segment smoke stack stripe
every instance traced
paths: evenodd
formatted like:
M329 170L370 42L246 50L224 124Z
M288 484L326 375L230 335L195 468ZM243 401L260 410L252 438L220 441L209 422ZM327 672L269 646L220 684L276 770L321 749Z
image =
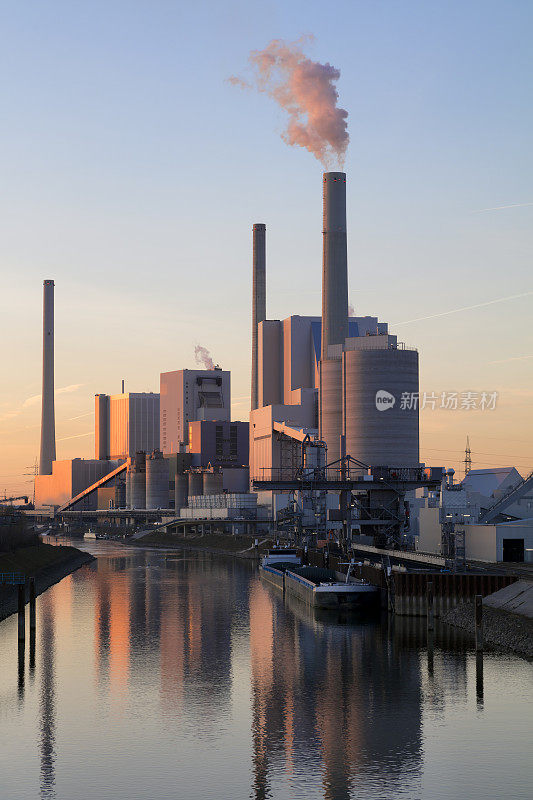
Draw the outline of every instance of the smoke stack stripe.
M42 391L41 445L40 450L39 475L52 475L52 463L56 458L55 423L54 388L54 280L44 280L43 285L43 358Z
M252 310L252 370L251 393L251 405L252 411L258 407L258 324L266 319L266 224L256 223L253 227L253 287Z
M328 346L336 344L343 344L348 334L348 287L347 264L346 203L346 174L342 172L325 172L323 176L323 269L322 292L322 343L321 356L323 360L328 359Z

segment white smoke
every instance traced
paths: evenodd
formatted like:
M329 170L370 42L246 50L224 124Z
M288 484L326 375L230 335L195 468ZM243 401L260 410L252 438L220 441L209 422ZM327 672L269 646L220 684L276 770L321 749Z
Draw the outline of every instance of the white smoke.
M211 357L209 350L205 347L199 344L195 346L195 359L196 363L202 365L206 370L210 370L214 369L214 363Z
M288 144L304 147L328 168L332 160L343 166L349 140L347 122L348 112L337 106L338 94L336 83L340 76L340 70L327 63L323 64L309 59L303 51L302 45L313 37L301 37L297 42L287 43L282 40L273 40L262 50L251 52L249 58L254 74L254 84L234 76L227 80L230 84L243 88L254 88L272 97L289 116L287 127L282 137Z

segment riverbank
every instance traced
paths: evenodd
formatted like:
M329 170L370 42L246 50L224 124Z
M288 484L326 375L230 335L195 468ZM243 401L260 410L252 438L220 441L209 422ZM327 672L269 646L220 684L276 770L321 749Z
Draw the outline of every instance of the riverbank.
M16 572L35 579L36 595L40 594L53 585L82 566L93 561L94 557L71 546L60 545L56 546L42 543L28 547L21 548L13 552L0 554L0 572ZM17 611L18 597L18 590L16 586L1 586L0 591L0 621L4 619Z
M504 610L489 607L483 604L483 627L484 641L499 648L511 651L527 658L533 659L533 620ZM462 603L441 615L440 621L467 631L473 635L475 634L474 603Z
M243 559L252 560L262 556L272 544L271 540L260 539L258 551L255 546L256 537L244 535L209 534L184 537L175 534L154 532L146 535L136 540L127 540L127 543L136 546L147 546L209 553Z

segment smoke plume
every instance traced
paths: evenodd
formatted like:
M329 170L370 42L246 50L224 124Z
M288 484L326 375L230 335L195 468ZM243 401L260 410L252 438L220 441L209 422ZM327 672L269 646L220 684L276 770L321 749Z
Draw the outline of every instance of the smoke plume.
M272 40L265 49L251 52L249 59L254 75L253 84L233 75L228 82L241 88L255 88L273 98L288 115L288 124L281 137L289 144L306 148L327 168L334 162L343 165L349 140L347 125L348 112L337 106L338 94L336 83L340 76L340 71L328 63L322 64L307 58L302 49L302 45L313 37L303 37L292 44L281 40Z
M214 363L210 355L209 351L206 347L199 345L195 345L195 359L196 363L202 365L206 370L210 370L214 369Z

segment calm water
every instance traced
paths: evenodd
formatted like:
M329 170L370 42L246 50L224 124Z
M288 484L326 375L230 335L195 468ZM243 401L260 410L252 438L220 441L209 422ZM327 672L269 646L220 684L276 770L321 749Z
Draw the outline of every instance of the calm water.
M43 594L37 601L37 633L33 658L27 641L24 664L17 659L17 617L0 622L0 799L11 800L38 798L118 800L281 798L373 799L422 798L430 800L510 798L529 800L533 794L531 755L533 667L526 660L486 652L481 677L470 640L461 633L436 632L434 648L428 653L423 626L418 621L358 622L316 617L301 604L287 601L244 564L219 561L210 557L146 551L98 542L85 547L99 558Z

